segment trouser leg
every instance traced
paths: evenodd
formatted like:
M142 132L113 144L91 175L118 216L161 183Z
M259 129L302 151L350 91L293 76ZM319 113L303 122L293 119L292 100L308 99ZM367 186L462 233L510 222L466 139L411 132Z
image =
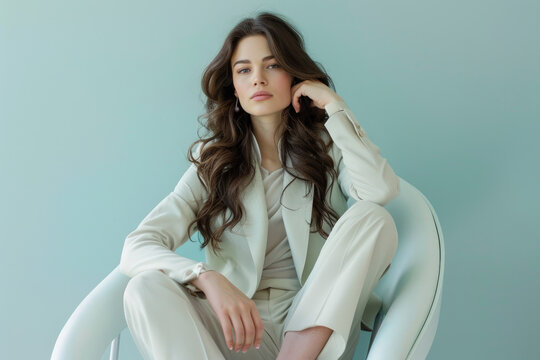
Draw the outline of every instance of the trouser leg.
M124 307L127 324L130 331L139 350L145 359L167 360L176 359L218 360L222 359L233 360L274 360L279 350L274 334L275 320L270 312L269 297L264 290L256 293L254 300L256 304L264 326L264 332L260 349L256 349L252 346L246 353L232 351L227 348L221 325L208 300L190 295L185 288L158 270L150 270L138 274L129 281L124 294Z
M391 214L383 207L373 202L360 200L355 203L339 218L329 235L308 278L294 299L286 319L282 337L288 331L298 331L315 326L324 326L334 330L317 359L337 359L344 353L347 345L353 346L357 344L347 344L355 312L362 314L375 286L394 256L397 249L397 230Z
M210 359L224 359L210 332L206 328L192 303L192 296L180 285L163 273L157 270L149 270L136 275L129 281L124 294L124 310L128 327L139 350L145 359Z
M362 328L361 326L361 322L364 309L360 306L357 306L352 323L347 342L345 349L341 355L337 360L353 360L354 355L356 351L356 348L360 338Z

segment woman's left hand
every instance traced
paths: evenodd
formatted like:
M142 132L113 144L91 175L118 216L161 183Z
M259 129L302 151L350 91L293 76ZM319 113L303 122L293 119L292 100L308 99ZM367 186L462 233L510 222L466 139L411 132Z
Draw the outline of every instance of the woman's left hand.
M313 101L312 106L315 106L323 110L327 104L334 101L344 101L339 95L322 82L315 80L305 80L295 85L291 88L292 100L292 105L296 112L300 112L300 104L298 100L300 96L307 96Z

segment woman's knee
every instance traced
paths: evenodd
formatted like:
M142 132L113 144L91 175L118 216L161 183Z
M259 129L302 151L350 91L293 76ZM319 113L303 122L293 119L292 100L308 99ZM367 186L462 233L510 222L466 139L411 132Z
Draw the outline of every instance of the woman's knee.
M170 286L169 282L174 280L168 278L167 275L159 270L148 270L140 273L131 278L128 282L124 292L124 303L129 302L135 299L138 301L146 297L154 297L159 290L160 286L163 289L163 285Z
M378 229L379 237L377 241L380 245L385 242L385 247L395 252L397 248L398 236L396 225L393 217L387 209L376 203L364 200L358 200L346 211L350 211L350 217L358 220L360 226L372 227Z
M343 214L359 219L366 218L372 221L381 223L386 224L390 227L395 228L395 223L393 218L389 211L384 207L374 202L369 201L365 200L358 200L350 206L348 210Z

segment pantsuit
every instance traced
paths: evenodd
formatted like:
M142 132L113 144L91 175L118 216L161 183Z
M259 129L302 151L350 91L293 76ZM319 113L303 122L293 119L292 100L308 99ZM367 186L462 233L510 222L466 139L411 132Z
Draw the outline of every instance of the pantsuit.
M189 239L187 227L208 196L207 189L198 176L196 167L192 164L169 195L160 202L126 238L120 262L120 271L131 277L124 296L126 320L138 347L147 359L274 359L280 349L285 333L319 325L333 330L318 359L351 359L362 324L370 328L382 303L372 291L391 262L397 248L397 231L391 216L383 206L399 194L399 180L375 144L371 142L344 101L328 103L324 108L330 117L324 124L333 141L328 153L332 158L338 176L326 193L327 204L340 216L332 228L325 220L322 227L330 235L325 239L311 226L314 190L311 184L291 174L299 175L288 156L283 176L282 219L300 288L293 291L273 287L265 289L260 287L268 235L268 214L262 177L259 170L243 191L241 200L246 212L239 223L223 232L220 241L221 251L218 255L205 247L206 267L222 274L249 298L254 299L266 329L260 349L251 348L246 354L230 351L225 345L221 327L212 309L204 298L192 295L190 282L198 276L200 263L173 252ZM219 216L213 227L217 228L223 223ZM199 146L194 155L196 159L201 150ZM227 208L224 219L231 218ZM349 199L356 200L349 208ZM255 147L253 157L257 159Z
M264 332L260 349L251 348L245 353L232 351L227 348L219 320L207 300L191 294L181 285L161 272L154 270L143 272L131 279L126 289L124 304L127 323L138 347L146 359L257 359L266 360L275 359L280 350L286 330L298 331L313 326L325 326L334 330L317 359L352 359L360 331L360 319L370 295L379 279L391 261L397 248L397 231L391 215L381 205L361 200L353 204L338 220L321 250L319 257L304 285L298 292L269 288L256 291L252 298L255 302L264 324Z

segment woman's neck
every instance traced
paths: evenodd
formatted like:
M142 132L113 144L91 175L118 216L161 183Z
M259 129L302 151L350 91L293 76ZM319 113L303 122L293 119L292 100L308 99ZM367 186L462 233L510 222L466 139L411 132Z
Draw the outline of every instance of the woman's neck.
M262 160L269 160L272 162L279 162L279 153L277 148L282 131L282 124L280 124L281 118L277 119L273 118L273 119L266 118L266 119L257 118L256 120L252 119L253 132L258 144Z

